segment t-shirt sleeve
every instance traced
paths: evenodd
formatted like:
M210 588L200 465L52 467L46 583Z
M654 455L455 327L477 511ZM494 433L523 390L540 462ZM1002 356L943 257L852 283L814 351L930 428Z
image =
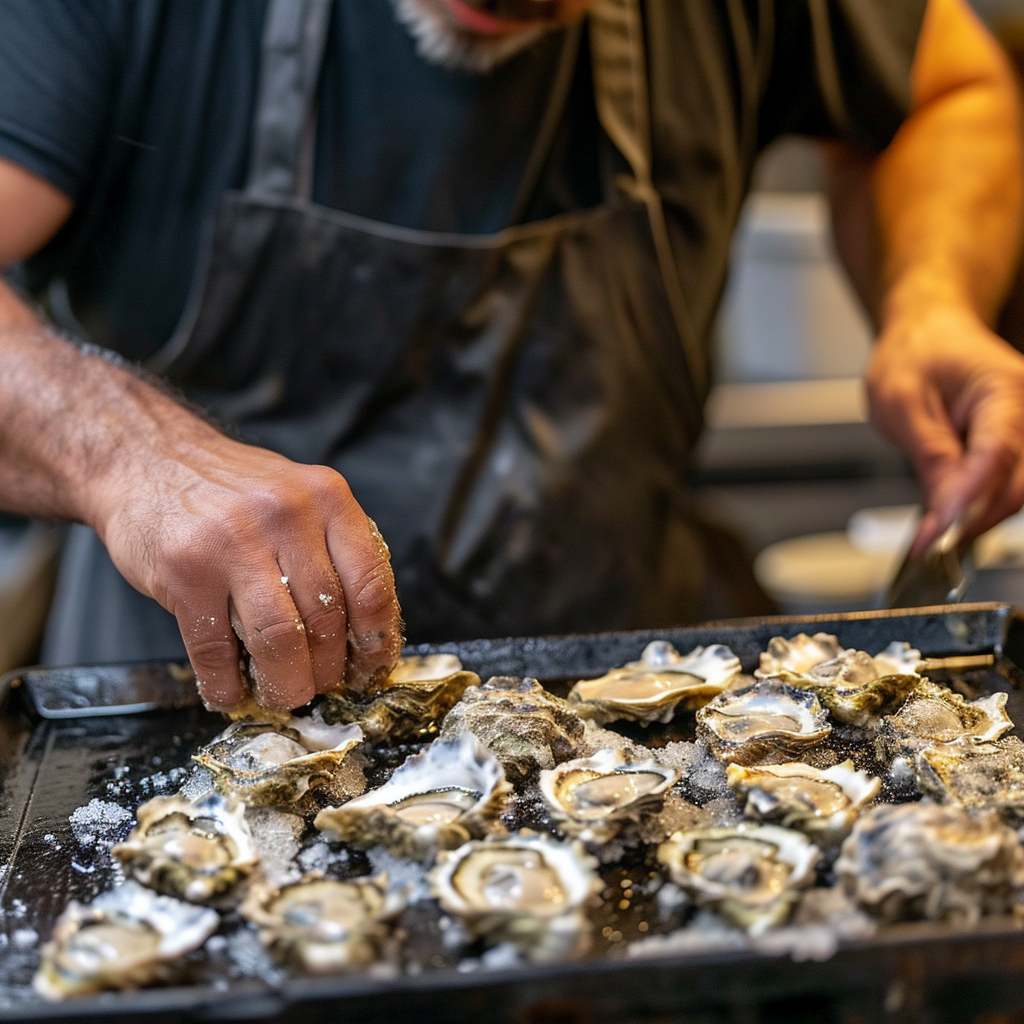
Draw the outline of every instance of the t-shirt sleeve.
M911 66L927 0L776 0L772 58L760 106L759 141L761 147L780 135L793 133L845 139L877 152L889 144L911 107Z
M111 21L112 4L103 0L0 0L0 155L47 180L71 198L77 199L89 176L110 120L120 60Z

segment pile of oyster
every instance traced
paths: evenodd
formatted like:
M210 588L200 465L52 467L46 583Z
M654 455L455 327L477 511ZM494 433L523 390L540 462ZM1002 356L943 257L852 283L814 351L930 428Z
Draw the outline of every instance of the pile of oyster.
M69 904L45 947L35 987L49 999L183 979L214 932L248 931L280 965L309 974L456 965L464 970L625 950L639 956L655 942L696 951L727 934L746 944L839 914L863 927L919 919L972 922L1024 908L1024 853L1016 830L1024 821L1024 744L1010 736L1005 692L971 699L920 674L921 654L899 642L875 654L843 648L832 635L773 638L751 677L729 649L719 644L681 654L665 641L650 642L638 660L573 685L562 699L529 678L495 677L483 682L451 655L407 659L367 698L327 696L316 707L283 719L238 719L193 756L194 772L179 792L140 805L132 835L112 850L127 881L87 905Z

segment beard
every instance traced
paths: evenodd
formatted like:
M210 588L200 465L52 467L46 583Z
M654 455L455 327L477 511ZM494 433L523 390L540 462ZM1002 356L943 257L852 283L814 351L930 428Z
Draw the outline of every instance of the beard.
M559 21L536 24L508 34L498 35L486 35L466 29L457 21L443 0L392 0L397 20L406 26L415 41L418 54L430 62L449 69L485 74L529 46L544 34L559 27Z

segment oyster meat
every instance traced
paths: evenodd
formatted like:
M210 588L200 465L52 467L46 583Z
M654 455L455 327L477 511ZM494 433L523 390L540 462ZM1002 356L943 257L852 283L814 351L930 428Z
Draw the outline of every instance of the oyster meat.
M823 741L831 732L827 714L814 695L794 688L776 678L766 678L741 689L727 691L697 711L697 736L704 740L720 762L741 764L774 763L793 759Z
M646 724L671 721L677 707L692 709L701 706L722 692L741 671L740 661L729 648L719 644L697 648L685 656L680 655L669 642L656 640L646 646L639 661L631 662L598 678L576 682L567 698L577 705L578 714L601 725L620 719L628 719Z
M468 686L480 684L479 675L464 670L457 656L450 654L403 657L388 677L363 698L355 699L350 695L330 694L324 699L323 712L325 720L332 723L356 722L369 740L397 742L414 739L423 739L435 734L445 715L462 697Z
M253 887L240 909L242 916L258 928L260 940L280 959L313 974L336 973L365 967L380 959L383 945L390 935L390 923L404 908L404 900L396 894L387 892L386 879L359 879L340 881L311 875L280 889L264 886Z
M217 912L158 894L130 880L119 887L99 895L89 906L72 901L57 920L51 939L43 947L41 964L33 982L37 992L47 999L55 1000L113 989L131 989L169 978L178 959L201 946L220 924Z
M435 739L423 752L409 757L384 785L338 807L325 808L315 817L316 828L363 849L381 845L400 856L431 863L439 849L452 849L473 838L480 838L501 828L498 819L512 793L499 762L469 733L456 740Z
M544 960L583 954L589 946L589 927L584 906L602 884L595 871L596 863L577 841L568 843L524 831L512 836L468 843L456 850L441 854L430 876L431 887L442 908L467 923L475 933L493 942L511 942L529 959Z
M768 643L766 651L761 653L759 667L755 672L756 677L763 677L789 673L800 675L805 675L816 665L832 660L844 652L836 636L824 633L817 633L812 636L800 632L790 640L782 637L773 637Z
M720 915L752 935L758 935L787 919L801 890L813 883L820 851L801 833L776 826L742 823L734 827L678 832L658 848L658 860L666 866L673 881L692 896L698 905L711 907Z
M834 842L846 835L864 806L874 800L881 788L881 781L855 769L853 761L849 760L824 770L797 762L746 767L732 763L727 770L728 783L744 806L744 814L757 820L773 822L805 832L818 842Z
M245 805L217 794L210 794L195 804L178 796L155 797L138 808L138 823L125 842L113 846L112 852L121 862L127 875L152 889L196 903L206 903L222 897L250 875L258 861L250 830L245 820Z
M1016 834L1002 823L994 812L973 813L956 806L939 806L926 801L899 805L883 804L865 811L844 843L835 869L845 889L868 911L886 922L919 918L954 921L973 926L984 914L1001 914L1012 910L1019 901L1024 880L1024 853Z
M481 685L469 687L460 702L454 706L445 719L440 734L442 739L456 739L467 732L473 734L498 759L510 781L519 781L573 756L585 733L584 723L576 713L575 706L547 692L534 678L493 677Z
M621 749L605 749L590 757L565 762L540 774L539 787L548 811L563 833L577 837L588 843L603 843L647 814L656 813L663 805L666 794L678 779L680 773L651 759L629 760Z
M316 711L309 717L292 716L285 725L247 720L235 722L192 758L210 771L217 789L254 806L273 806L299 811L312 806L311 790L323 789L332 799L346 799L363 791L365 782L357 757L364 738L359 725L329 725Z

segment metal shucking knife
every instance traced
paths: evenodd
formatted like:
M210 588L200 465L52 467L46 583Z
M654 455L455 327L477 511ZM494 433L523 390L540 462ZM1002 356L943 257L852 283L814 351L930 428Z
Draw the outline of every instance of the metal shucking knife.
M971 580L965 569L965 562L969 560L970 544L963 544L962 518L958 517L929 547L923 554L915 555L908 553L887 592L885 604L887 608L913 607L960 602Z

